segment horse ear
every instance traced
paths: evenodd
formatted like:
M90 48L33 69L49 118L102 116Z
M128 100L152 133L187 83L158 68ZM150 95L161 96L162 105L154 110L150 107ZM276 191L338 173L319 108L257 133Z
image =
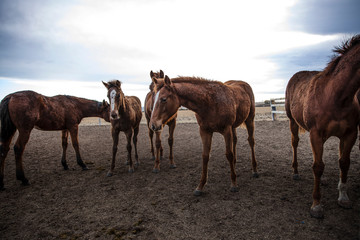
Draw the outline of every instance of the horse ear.
M154 74L152 70L151 69L150 76L152 79L154 75Z
M164 73L161 69L160 72L160 78L164 78Z
M152 77L152 82L156 85L158 82L156 78L154 77Z
M102 103L103 106L106 107L109 105L105 100L105 98Z
M107 89L109 88L109 84L102 81L102 82Z
M119 89L121 86L121 82L118 80L116 80L116 85Z
M165 74L165 79L164 80L166 85L171 85L171 81L169 77L166 75Z

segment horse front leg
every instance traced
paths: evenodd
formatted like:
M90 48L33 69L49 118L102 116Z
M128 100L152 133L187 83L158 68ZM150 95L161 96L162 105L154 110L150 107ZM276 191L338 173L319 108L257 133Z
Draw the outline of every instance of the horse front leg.
M24 150L26 145L28 141L30 136L31 130L19 130L19 135L16 142L14 146L15 157L16 163L16 176L18 180L22 181L22 184L25 185L29 185L29 181L28 180L25 176L24 172L22 159Z
M313 159L314 159L312 167L313 171L314 178L313 199L313 203L311 207L310 212L311 216L317 218L323 218L324 214L323 209L320 202L321 198L320 188L321 178L322 175L324 170L325 165L322 159L323 153L323 146L324 142L322 137L319 135L317 131L310 131L310 140L313 153Z
M173 119L169 124L169 136L168 140L169 148L169 154L170 168L172 169L176 168L176 165L174 161L173 150L174 137L174 132L176 125L176 119Z
M296 123L294 119L290 119L290 125L291 137L291 141L293 153L292 167L293 169L293 179L296 180L300 180L300 177L298 171L297 153L297 149L299 141L299 127L297 123Z
M139 131L139 127L138 127L134 128L133 142L135 150L135 158L136 162L135 165L136 167L140 165L138 154L137 149L137 138Z
M119 135L119 130L113 127L112 130L113 145L112 150L112 160L110 168L107 174L108 178L109 177L113 175L113 171L115 167L115 161L118 147Z
M208 163L210 154L212 139L213 132L209 132L200 128L200 134L202 141L203 146L202 157L202 172L200 182L194 193L195 196L199 196L202 195L204 186L206 184L208 175Z
M238 192L238 187L236 182L235 163L235 159L233 149L233 140L234 142L233 135L233 129L230 127L228 127L224 132L223 134L225 142L226 148L226 157L229 163L231 175L231 192Z
M350 156L351 150L356 141L356 132L352 132L352 133L345 137L340 139L340 153L339 166L341 171L340 172L340 178L338 186L339 193L338 204L342 207L347 209L352 207L352 203L349 198L347 194L347 189L346 185L348 172L350 165Z
M156 173L160 172L160 160L162 156L162 150L161 137L161 133L162 132L158 131L156 132L155 133L156 136L155 141L156 152L154 166L152 173Z
M80 152L79 144L78 139L78 127L77 125L68 131L70 131L70 133L72 144L76 154L77 164L82 167L83 170L88 170L88 168L84 163L81 157Z
M68 144L68 132L67 130L63 130L62 133L62 148L63 150L61 162L64 169L64 170L68 170L69 169L66 161L66 152Z
M131 140L133 132L133 130L131 129L125 132L125 133L127 140L127 146L126 146L128 154L127 156L127 160L129 164L129 173L133 173L134 171L134 165L132 160L131 151L132 151Z
M155 153L153 143L153 137L154 133L148 126L148 132L150 143L151 148L152 160L155 160Z
M251 149L251 157L252 171L252 175L254 178L258 178L259 176L258 172L257 171L257 162L255 156L255 148L254 129L255 129L254 122L254 118L250 118L252 119L247 119L245 122L248 134L248 142Z

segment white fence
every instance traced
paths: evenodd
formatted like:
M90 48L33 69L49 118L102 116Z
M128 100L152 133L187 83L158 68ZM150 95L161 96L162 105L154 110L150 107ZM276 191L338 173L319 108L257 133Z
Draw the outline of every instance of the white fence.
M286 111L284 110L277 110L277 107L284 107L285 105L285 98L273 98L275 99L270 99L270 103L271 111L272 120L275 121L276 119L276 114L286 114Z

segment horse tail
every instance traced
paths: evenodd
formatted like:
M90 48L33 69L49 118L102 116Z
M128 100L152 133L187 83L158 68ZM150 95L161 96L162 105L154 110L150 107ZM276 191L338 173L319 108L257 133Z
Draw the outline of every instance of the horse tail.
M9 109L8 105L11 98L12 97L8 96L1 101L0 106L0 114L1 128L1 132L0 137L1 141L5 141L12 137L14 134L16 130L16 127L12 121L9 113Z

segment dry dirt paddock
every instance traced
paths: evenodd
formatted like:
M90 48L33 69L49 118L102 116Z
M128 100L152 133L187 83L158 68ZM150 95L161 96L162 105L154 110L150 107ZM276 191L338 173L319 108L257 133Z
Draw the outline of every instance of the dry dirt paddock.
M250 150L247 141L246 130L238 128L237 164L236 169L240 190L236 193L230 192L230 178L228 162L225 157L224 141L220 134L214 134L211 156L209 164L209 177L204 196L198 197L192 196L200 178L202 147L197 126L191 112L181 112L175 132L174 153L177 169L170 169L168 161L167 126L163 133L164 159L161 163L161 170L159 174L152 173L153 162L151 158L147 129L145 124L141 124L138 143L138 149L141 164L131 175L125 165L126 154L125 137L121 135L114 176L106 178L106 172L110 166L112 143L109 125L96 125L99 119L86 119L78 130L82 157L91 170L83 171L76 163L74 152L70 144L68 150L68 163L71 170L63 171L61 164L61 145L60 132L45 132L34 129L24 154L25 173L31 182L30 186L21 186L15 175L15 167L13 150L9 154L5 166L5 190L0 193L0 239L352 239L359 239L360 183L360 172L358 140L353 150L348 183L348 196L354 201L353 208L348 210L340 208L337 204L338 191L337 186L339 176L338 159L338 139L330 138L325 145L324 160L326 164L321 186L322 200L325 210L325 218L321 220L311 218L309 212L313 180L311 168L312 154L307 133L301 137L299 148L299 168L302 180L296 181L292 180L291 160L292 154L288 121L269 121L269 113L258 111L255 132L257 161L260 177L256 179L251 177Z

